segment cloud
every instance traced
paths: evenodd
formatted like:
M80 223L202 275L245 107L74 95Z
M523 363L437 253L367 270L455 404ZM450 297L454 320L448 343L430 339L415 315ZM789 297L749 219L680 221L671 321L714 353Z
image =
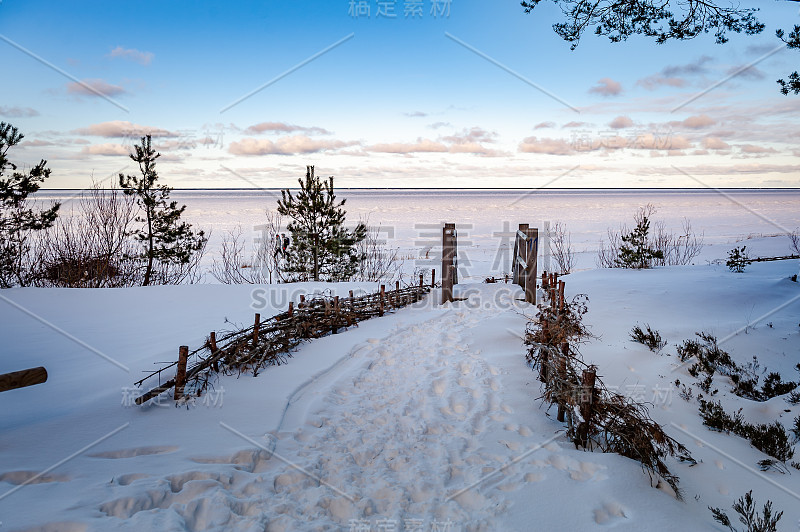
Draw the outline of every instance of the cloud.
M459 133L453 135L441 137L440 140L451 143L458 144L463 144L475 142L495 142L495 138L497 137L497 133L487 131L479 127L471 127L473 128L463 130Z
M778 151L773 148L769 147L770 148L755 145L751 144L740 145L739 147L742 152L748 154L756 154L756 155L772 153L778 153Z
M746 49L746 53L754 55L763 55L769 52L772 52L776 47L775 43L768 44L767 42L763 44L748 45Z
M713 58L709 56L704 55L692 62L684 65L667 66L661 71L664 76L670 77L678 75L699 75L707 73L708 71L706 64L713 61Z
M672 126L677 127L682 127L692 129L703 129L716 124L716 120L704 114L702 115L697 115L691 116L682 121L676 122L675 121L668 123Z
M179 133L166 130L154 127L135 124L128 121L109 121L90 125L85 128L80 128L72 131L73 134L96 136L108 138L125 137L140 137L148 134L154 137L179 137Z
M71 82L67 84L67 93L82 96L92 96L97 97L101 94L108 97L120 95L127 92L123 87L116 85L112 85L101 79L85 79L80 82Z
M590 124L586 122L578 121L570 121L562 126L562 128L575 128L589 126Z
M426 117L428 116L428 113L423 112L419 111L414 111L416 112L404 112L403 115L407 117L417 118Z
M245 131L246 134L258 134L266 132L283 133L302 132L308 134L317 134L326 135L332 133L324 128L316 127L307 127L279 122L262 122L248 127Z
M636 86L640 86L648 90L654 90L662 86L677 87L684 87L688 83L685 79L677 77L667 77L660 74L655 74L641 79L636 82Z
M412 143L386 143L378 144L368 147L369 151L377 152L401 154L420 153L447 152L448 148L445 144L428 139L418 138L416 142Z
M450 127L453 125L448 122L436 122L434 123L429 125L428 127L432 129L438 129L442 127Z
M731 148L729 144L716 137L706 137L702 142L703 147L707 149L714 150L727 150Z
M670 135L656 135L648 133L649 134L640 135L628 146L634 149L657 150L679 150L691 148L692 144L686 137Z
M144 52L134 49L127 49L120 46L115 47L108 55L112 58L121 58L133 61L142 65L149 65L154 57L154 54L150 52Z
M549 121L545 121L547 122L541 122L535 125L533 129L536 130L544 128L555 128L556 126L555 122Z
M609 127L613 129L622 129L632 127L635 123L627 116L618 116L609 123Z
M734 66L728 69L727 74L744 79L751 80L761 80L767 77L765 73L754 66L745 64L743 65Z
M534 153L554 155L568 155L574 153L573 145L565 139L545 138L539 138L532 136L523 139L518 148L520 152L527 153Z
M712 62L714 58L704 55L690 63L682 65L673 65L667 66L661 70L661 72L638 80L636 84L648 90L654 90L662 86L673 87L685 87L689 82L682 77L699 76L705 74L709 71L707 63Z
M313 139L304 135L294 135L296 136L282 137L277 140L246 138L239 141L231 142L229 149L230 154L247 156L256 155L286 155L316 153L323 151L333 150L358 144L357 142Z
M608 77L598 80L597 85L589 89L589 93L597 94L608 97L609 96L617 96L623 91L622 86L620 83Z
M115 156L128 156L131 152L130 147L115 143L104 143L83 147L82 153L90 155Z
M0 106L0 115L5 116L11 118L22 118L39 116L39 112L34 109L29 107L9 106Z

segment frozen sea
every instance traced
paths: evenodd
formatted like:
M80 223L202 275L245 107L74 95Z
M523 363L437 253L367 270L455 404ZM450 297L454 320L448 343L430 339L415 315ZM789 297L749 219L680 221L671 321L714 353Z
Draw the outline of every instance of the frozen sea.
M389 246L400 249L409 266L425 268L426 262L418 259L440 243L439 228L445 222L454 222L458 226L460 263L467 268L467 275L501 274L508 270L510 233L522 222L543 229L546 223L563 222L570 233L579 269L595 268L596 249L609 228L617 229L623 224L631 224L633 215L639 207L649 203L656 207L655 220L663 220L670 230L680 230L684 218L690 219L694 231L703 234L706 246L696 262L701 263L724 257L737 242L745 240L753 254L789 254L789 242L784 233L800 227L800 189L717 190L703 189L572 189L522 190L496 189L474 190L432 189L339 189L336 196L346 200L348 221L368 220L370 226L380 226L382 236ZM250 245L258 239L266 212L275 210L279 190L214 190L175 190L171 197L188 206L184 215L190 223L211 232L208 260L212 259L223 236L239 226ZM75 196L76 191L41 191L40 199L67 199Z

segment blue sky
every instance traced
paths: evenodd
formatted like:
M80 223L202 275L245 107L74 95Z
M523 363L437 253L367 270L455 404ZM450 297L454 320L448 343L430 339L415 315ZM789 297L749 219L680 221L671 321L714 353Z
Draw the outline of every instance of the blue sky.
M783 49L719 85L730 73L763 57L779 45L773 30L800 22L796 3L779 1L741 2L763 8L759 16L768 28L757 37L733 36L727 45L714 44L712 36L660 46L640 37L618 45L588 34L574 52L551 31L558 9L546 2L527 16L516 1L491 3L468 0L325 1L199 2L49 2L5 0L0 4L0 56L5 69L0 100L0 119L15 124L26 135L25 144L11 152L12 161L31 165L46 157L53 172L49 188L81 188L132 167L125 155L140 134L151 132L162 155L158 167L163 180L176 187L281 187L293 185L308 163L316 165L320 174L337 176L339 186L364 187L575 187L699 187L800 187L800 127L797 123L800 97L780 95L775 80L798 68L800 53ZM227 110L230 104L334 44L344 42ZM353 13L354 3L369 6L369 15ZM676 110L687 100L712 87L710 91ZM422 15L406 16L419 3Z

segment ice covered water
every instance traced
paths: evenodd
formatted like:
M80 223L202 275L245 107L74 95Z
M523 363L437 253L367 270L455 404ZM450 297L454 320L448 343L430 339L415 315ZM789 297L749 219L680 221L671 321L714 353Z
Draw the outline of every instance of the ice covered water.
M440 227L443 222L456 222L459 233L459 260L468 275L502 274L508 267L513 240L501 234L514 231L519 223L527 223L542 230L546 222L563 222L570 233L573 248L578 253L578 268L593 268L596 251L608 228L617 229L624 223L631 226L633 215L638 208L649 203L656 207L655 220L665 220L668 229L679 231L684 218L688 218L696 232L703 233L706 245L718 246L712 254L708 248L697 262L723 257L736 241L749 237L759 238L783 234L782 227L791 230L800 226L800 190L732 190L721 192L710 190L636 190L626 189L586 190L483 190L339 189L337 195L346 202L348 221L354 223L360 219L382 228L381 234L389 246L399 248L411 268L425 266L424 258L440 244ZM263 225L265 211L275 209L280 192L276 190L176 190L172 198L187 205L185 219L198 227L211 231L208 259L212 258L224 235L240 226L247 243L252 245L260 235L258 226ZM44 191L40 193L41 199L64 199L75 193Z

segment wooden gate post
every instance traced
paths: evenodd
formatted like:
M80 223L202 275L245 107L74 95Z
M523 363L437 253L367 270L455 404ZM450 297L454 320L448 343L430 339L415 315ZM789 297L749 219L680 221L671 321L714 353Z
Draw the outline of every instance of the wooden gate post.
M538 228L531 228L526 231L527 236L526 249L526 259L525 280L524 286L525 288L525 301L531 304L536 304L536 290L538 259Z
M177 365L177 370L175 380L174 399L178 400L182 398L184 394L184 389L186 381L186 369L188 357L188 346L180 346L179 351L179 357Z
M385 285L381 285L380 288L380 295L379 312L379 316L383 316L384 314L384 309L385 289Z
M520 259L527 265L527 246L524 244L528 234L529 224L519 224L519 228L515 238L515 244L514 253L512 259L513 284L517 284L519 286L524 288L525 279L523 270L524 266L520 263Z
M442 252L442 304L453 300L454 265L455 245L455 223L445 223L443 229Z

